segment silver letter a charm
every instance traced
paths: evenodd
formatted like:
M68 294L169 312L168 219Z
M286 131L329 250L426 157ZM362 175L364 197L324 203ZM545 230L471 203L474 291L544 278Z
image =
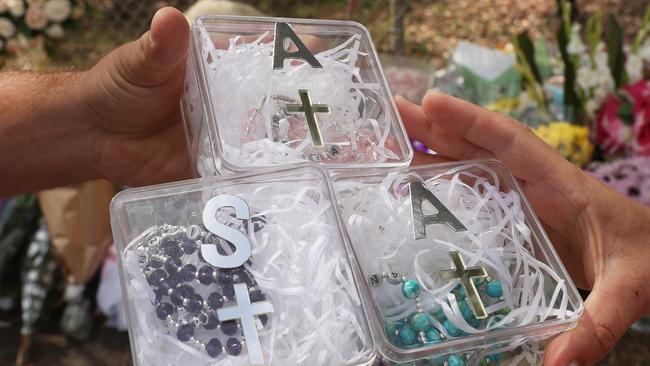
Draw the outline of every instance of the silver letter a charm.
M442 203L422 182L411 182L409 186L411 198L412 214L414 237L416 240L426 238L426 226L430 224L439 223L447 225L456 231L466 231L467 229ZM422 209L422 205L425 201L430 203L438 212L432 215L425 215Z
M322 68L322 66L319 62L300 39L287 23L277 22L275 30L275 39L273 57L273 69L283 69L285 59L301 59L305 61L315 68ZM296 51L290 52L284 48L286 39L290 39L297 49Z

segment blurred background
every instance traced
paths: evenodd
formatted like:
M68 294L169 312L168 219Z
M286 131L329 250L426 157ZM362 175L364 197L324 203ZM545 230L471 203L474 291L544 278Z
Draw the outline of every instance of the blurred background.
M650 105L650 14L647 0L254 0L243 1L195 0L0 0L0 70L82 70L91 67L112 49L141 35L148 27L155 10L170 5L185 11L190 20L200 14L235 14L356 20L370 29L392 91L417 102L428 89L435 88L521 120L574 164L639 202L650 206L650 113L644 113ZM108 220L108 203L119 187L104 181L96 181L0 200L0 365L131 365L131 359L121 300L116 260ZM650 365L650 317L636 323L601 365ZM414 140L416 148L427 151Z

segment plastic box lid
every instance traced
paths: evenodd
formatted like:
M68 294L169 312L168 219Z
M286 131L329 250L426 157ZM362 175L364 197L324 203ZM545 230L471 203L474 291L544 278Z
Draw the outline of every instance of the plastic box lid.
M344 169L407 166L412 158L413 151L388 87L369 33L366 28L356 22L255 17L206 16L198 19L192 27L190 53L187 70L186 93L182 105L190 154L200 175L222 174L267 166L273 166L308 161L317 162L328 168Z
M112 228L118 253L123 295L135 365L241 365L258 364L260 355L268 365L308 364L313 365L367 365L377 357L359 297L340 221L333 203L331 187L323 168L304 165L222 177L213 177L123 191L115 197L111 209ZM247 301L253 305L252 316L243 316ZM258 344L248 332L257 328Z
M437 362L452 354L462 358L465 351L482 349L489 353L511 349L526 341L542 339L574 327L583 311L582 299L517 182L499 162L490 160L436 164L377 172L347 172L335 175L333 183L340 211L349 235L356 262L355 266L363 280L361 292L372 333L381 355L395 362Z

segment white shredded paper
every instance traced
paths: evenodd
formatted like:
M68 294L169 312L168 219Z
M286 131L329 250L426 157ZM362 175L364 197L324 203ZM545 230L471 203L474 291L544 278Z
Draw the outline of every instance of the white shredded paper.
M204 27L199 26L201 31L201 60L204 64L215 120L220 137L219 144L223 151L223 159L236 166L243 167L265 166L312 160L327 164L354 163L378 163L405 159L396 135L394 115L390 110L390 96L379 81L378 72L359 67L360 58L370 56L362 51L363 46L360 34L353 35L335 47L326 50L319 39L307 37L303 40L323 67L315 68L303 61L287 61L283 70L273 70L273 32L265 32L255 39L239 37L215 40ZM330 107L330 113L316 113L325 148L317 148L313 146L304 114L282 114L287 103L300 104L299 89L308 90L313 104L323 104ZM214 156L207 131L203 129L197 138L196 163L200 175L214 175ZM327 146L338 145L341 151L336 158L327 155ZM272 117L278 113L282 116L274 130ZM189 89L199 88L192 79L188 79ZM316 161L313 157L314 153L321 155ZM215 47L216 41L221 47Z
M364 275L393 271L401 273L408 279L417 279L422 288L420 302L426 311L442 309L447 319L470 336L489 332L498 328L529 325L552 319L567 319L576 315L569 299L567 284L548 264L543 254L537 253L522 207L522 200L516 191L501 187L497 173L488 165L469 162L424 179L415 173L392 172L379 182L365 182L361 179L341 179L334 182L342 213L356 254ZM440 270L453 269L449 255L450 251L458 251L468 267L479 266L485 268L491 278L500 280L503 290L502 299L482 299L492 301L486 308L489 315L503 308L512 309L507 315L494 316L477 328L469 324L462 315L452 290L459 284L459 280L445 281L439 275ZM410 196L407 184L412 181L423 181L426 186L468 229L464 232L456 232L444 224L427 225L427 238L414 240ZM403 320L416 311L416 301L403 298L399 287L384 282L380 287L371 288L371 295L378 306L385 321ZM448 338L448 331L435 319L436 328ZM429 214L435 213L435 209L430 208Z
M267 222L263 229L249 236L253 250L249 270L275 309L264 328L258 321L260 343L266 365L354 365L367 363L373 355L373 343L366 330L364 318L327 188L321 180L310 179L282 180L266 184L239 184L203 192L203 197L189 194L197 209L201 210L206 201L217 194L234 194L247 201L253 216L264 215ZM153 292L137 263L136 248L150 232L146 231L129 245L123 254L123 263L126 272L128 307L135 358L140 365L250 365L245 344L240 356L221 355L215 360L196 347L176 340L174 330L156 317ZM218 329L210 331L197 329L196 337L204 342L216 337L224 344L228 338ZM192 286L205 298L211 292L210 288L193 281ZM199 268L206 263L199 263L196 255L182 257L183 264L192 263ZM249 219L248 233L254 233ZM225 306L235 305L231 300ZM235 337L241 339L241 331Z

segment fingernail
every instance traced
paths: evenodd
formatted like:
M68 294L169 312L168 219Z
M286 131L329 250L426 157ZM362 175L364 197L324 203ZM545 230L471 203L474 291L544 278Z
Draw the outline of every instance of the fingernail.
M568 366L580 366L578 362L574 360L574 361L569 362Z
M156 41L153 29L153 25L156 21L156 18L159 16L160 12L161 11L157 11L154 15L151 22L149 35L149 39L152 44L155 44L156 42Z
M404 100L405 98L398 94L397 93L394 97L394 99L398 101L400 100Z

